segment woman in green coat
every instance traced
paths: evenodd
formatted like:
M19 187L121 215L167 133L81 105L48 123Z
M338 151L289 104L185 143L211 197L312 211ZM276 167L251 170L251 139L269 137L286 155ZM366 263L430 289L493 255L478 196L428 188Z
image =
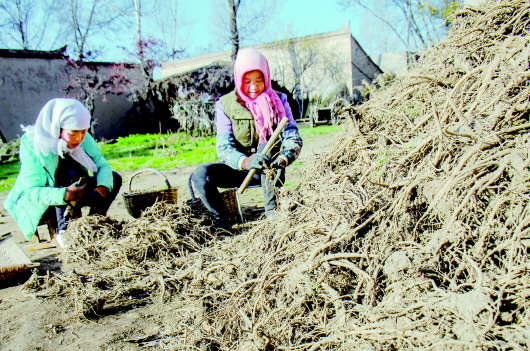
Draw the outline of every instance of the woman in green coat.
M74 99L56 98L47 102L41 110L34 125L24 127L25 132L21 139L20 152L21 169L13 187L3 205L17 223L27 240L35 234L37 226L47 217L55 223L59 242L61 231L67 229L67 219L65 213L68 205L73 206L73 217L79 216L81 207L90 206L90 214L105 215L121 186L122 180L120 175L113 171L101 153L95 140L87 131L90 125L91 115L81 102ZM82 178L85 185L74 184Z

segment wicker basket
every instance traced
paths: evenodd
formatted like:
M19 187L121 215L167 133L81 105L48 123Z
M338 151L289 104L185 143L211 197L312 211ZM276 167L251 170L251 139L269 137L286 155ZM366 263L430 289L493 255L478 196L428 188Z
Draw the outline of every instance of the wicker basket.
M157 202L164 201L171 203L177 203L177 198L178 188L172 188L167 178L162 173L155 169L147 168L138 171L132 175L129 181L129 193L124 193L123 195L127 210L128 210L129 214L135 218L139 218L144 210L153 205ZM168 189L148 192L131 191L132 180L138 175L146 172L155 173L164 179Z
M240 216L238 201L236 190L236 188L230 188L224 190L220 192L226 213L231 224L232 223L239 223L241 219ZM193 174L191 174L188 181L188 186L190 192L191 200L187 201L188 207L189 205L194 215L199 217L204 216L208 216L209 212L203 203L200 198L196 198L193 188L192 183L192 178Z
M221 194L224 205L224 207L227 212L228 218L231 223L236 223L240 222L240 216L237 195L236 193L237 189L235 188L231 188L222 191Z

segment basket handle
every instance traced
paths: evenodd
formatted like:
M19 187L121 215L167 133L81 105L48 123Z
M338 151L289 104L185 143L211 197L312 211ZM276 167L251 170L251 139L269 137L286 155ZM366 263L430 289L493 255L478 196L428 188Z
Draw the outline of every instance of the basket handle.
M129 181L129 192L132 192L131 187L133 178L137 176L139 174L147 172L154 173L155 173L161 176L164 180L169 190L170 188L171 190L171 186L166 176L165 176L159 171L155 169L151 168L144 168L134 173L131 177Z

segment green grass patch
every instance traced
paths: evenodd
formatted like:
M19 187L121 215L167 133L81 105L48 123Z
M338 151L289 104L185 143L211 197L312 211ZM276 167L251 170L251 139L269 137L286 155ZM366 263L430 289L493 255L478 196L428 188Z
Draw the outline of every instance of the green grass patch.
M17 159L13 161L0 164L0 191L6 191L11 189L20 170L20 163Z
M113 169L117 171L130 170L136 170L148 167L164 170L186 166L194 165L206 162L211 162L217 159L215 148L215 137L195 137L187 135L184 133L174 133L170 134L154 134L132 135L118 139L114 144L100 144L101 151Z
M319 126L313 127L307 126L303 126L299 127L299 131L302 138L314 135L317 135L326 134L343 130L343 127L339 125L321 125Z

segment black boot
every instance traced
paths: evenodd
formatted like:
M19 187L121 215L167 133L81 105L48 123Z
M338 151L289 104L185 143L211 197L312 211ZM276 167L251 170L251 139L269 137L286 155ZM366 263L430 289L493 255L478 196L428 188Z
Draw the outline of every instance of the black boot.
M230 232L231 230L231 226L226 216L219 215L209 211L209 215L211 219L213 224L212 225L213 228L216 232L221 231L225 231Z

